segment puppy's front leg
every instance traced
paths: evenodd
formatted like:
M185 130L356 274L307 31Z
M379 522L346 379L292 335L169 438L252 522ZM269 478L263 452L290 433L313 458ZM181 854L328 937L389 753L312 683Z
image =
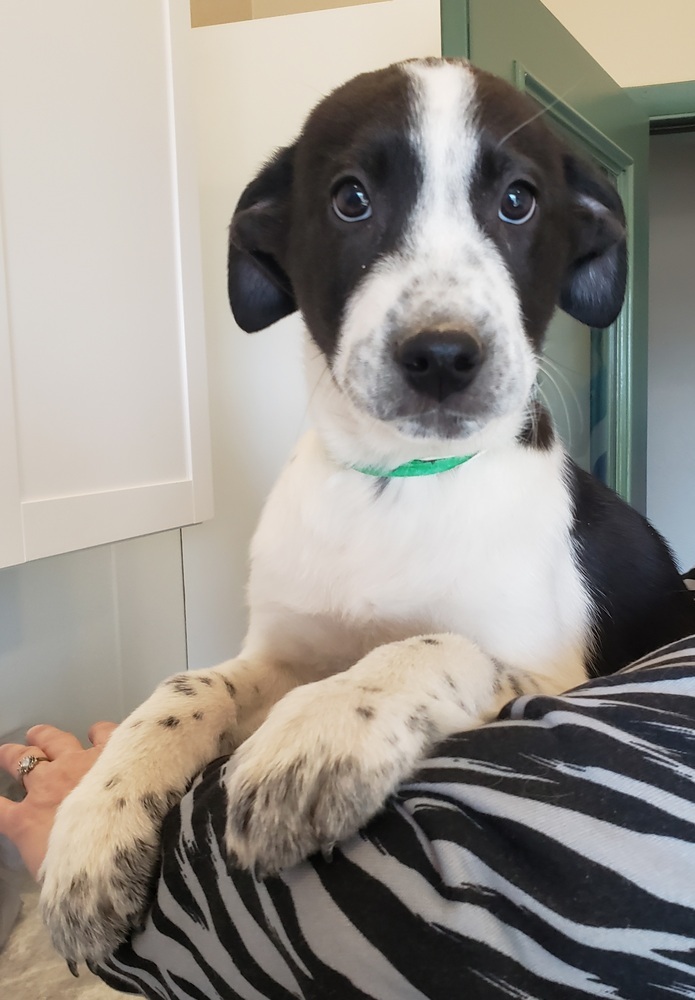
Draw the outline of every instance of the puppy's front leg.
M147 906L158 859L160 824L169 807L181 797L192 778L214 758L230 752L264 717L271 705L297 683L288 670L268 661L237 659L213 669L177 674L161 684L154 694L117 728L96 764L59 807L42 870L41 909L56 948L70 962L104 959L140 923Z
M412 774L420 760L442 739L495 717L504 704L523 691L538 691L541 686L533 675L506 670L462 636L446 634L416 637L378 647L345 672L295 689L275 705L260 728L244 743L225 766L224 780L228 797L227 845L232 861L268 874L300 861L318 850L329 851L336 842L353 834L382 808L387 797Z

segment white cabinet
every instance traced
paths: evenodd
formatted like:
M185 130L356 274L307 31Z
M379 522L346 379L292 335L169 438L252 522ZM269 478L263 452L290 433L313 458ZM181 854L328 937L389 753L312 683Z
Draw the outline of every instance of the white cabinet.
M211 515L211 481L196 173L188 108L188 4L181 0L64 0L4 0L0 6L0 566L196 522Z

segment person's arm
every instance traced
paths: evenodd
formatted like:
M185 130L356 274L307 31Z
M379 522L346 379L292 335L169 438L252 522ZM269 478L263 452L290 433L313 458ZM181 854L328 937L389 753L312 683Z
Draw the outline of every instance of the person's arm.
M228 866L224 848L224 760L211 764L167 820L156 896L145 928L96 972L118 990L135 989L152 998L198 998L379 1000L602 997L653 998L695 994L695 639L671 646L619 674L593 682L562 698L524 697L508 707L505 720L450 739L363 833L336 847L332 862L317 857L264 881Z

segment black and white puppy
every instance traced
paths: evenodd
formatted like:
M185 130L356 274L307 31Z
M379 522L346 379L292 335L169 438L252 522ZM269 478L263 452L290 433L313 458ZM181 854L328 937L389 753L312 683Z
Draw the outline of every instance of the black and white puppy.
M306 359L315 429L303 439L268 500L253 543L248 636L240 657L211 670L175 676L119 727L103 756L59 811L43 871L42 908L58 948L70 961L106 955L142 917L157 856L160 819L197 771L219 754L237 749L224 771L229 806L227 836L231 862L273 873L357 831L441 738L494 717L505 702L523 692L562 692L597 672L611 671L666 641L695 630L695 612L661 537L636 513L570 462L535 394L543 333L557 304L584 323L603 328L621 309L626 271L624 215L614 188L549 132L533 105L506 84L459 61L425 60L400 64L348 82L315 108L296 144L279 152L243 193L231 225L228 288L235 317L244 330L260 330L299 308L306 323Z

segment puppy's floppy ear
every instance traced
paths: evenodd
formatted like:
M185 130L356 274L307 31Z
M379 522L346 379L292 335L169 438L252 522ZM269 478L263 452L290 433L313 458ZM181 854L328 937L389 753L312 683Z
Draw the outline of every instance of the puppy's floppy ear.
M291 282L283 266L288 235L293 171L294 145L281 150L269 161L241 195L230 224L228 259L228 296L235 320L245 332L254 332L265 328L297 309Z
M561 290L560 305L563 310L586 325L603 329L614 321L621 309L625 292L627 265L625 218L622 202L611 182L598 171L571 154L567 154L564 161L566 181L571 191L575 215L575 237L572 255Z

